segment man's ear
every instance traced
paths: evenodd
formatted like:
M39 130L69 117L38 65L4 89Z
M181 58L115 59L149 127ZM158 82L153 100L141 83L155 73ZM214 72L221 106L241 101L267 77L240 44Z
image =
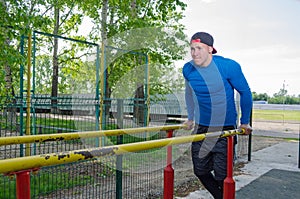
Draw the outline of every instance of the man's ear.
M208 45L209 49L208 49L210 54L212 54L213 50L213 47L209 46Z

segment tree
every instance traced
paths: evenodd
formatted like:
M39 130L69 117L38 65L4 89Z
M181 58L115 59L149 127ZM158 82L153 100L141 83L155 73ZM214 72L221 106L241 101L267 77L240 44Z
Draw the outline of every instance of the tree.
M115 76L121 77L131 70L137 72L134 76L136 78L140 77L141 72L137 70L132 69L142 64L134 55L131 59L124 59L122 65L118 64L116 60L126 54L125 51L129 52L133 51L150 55L151 59L151 70L160 66L160 70L169 73L174 69L172 63L175 60L181 59L184 54L184 48L186 45L185 36L183 33L183 27L179 22L183 16L182 13L186 6L183 2L177 0L165 1L160 0L158 1L127 0L121 1L107 0L90 7L83 7L87 14L93 21L95 25L93 32L92 38L102 40L106 45L125 50L109 54L114 56L108 57L106 61L107 67L105 73L107 81L105 95L106 98L110 98L111 93L114 92L115 85L121 80ZM143 81L136 81L135 98L143 98L145 91ZM154 88L159 92L164 92L167 88L162 84L154 81L150 88ZM101 4L102 8L101 16L98 11L100 7L96 7ZM162 77L167 73L156 73ZM126 70L120 68L126 64ZM99 34L103 38L98 38ZM160 78L160 82L165 79Z
M252 96L254 101L259 101L261 100L268 101L269 104L300 104L300 96L299 94L297 98L295 95L287 95L287 91L284 89L280 89L280 91L276 93L274 93L272 97L270 97L265 93L261 94L261 93L259 94L255 92L252 92Z
M21 21L20 13L21 9L18 9L14 7L15 2L1 0L0 3L1 16L0 21L1 26L0 29L0 45L4 49L0 51L0 62L1 68L4 72L4 81L1 82L3 90L2 89L1 95L6 96L15 96L15 90L13 84L13 75L16 70L17 65L24 61L18 52L15 45L15 40L17 36L15 36L19 33L12 29L12 27L19 23ZM17 10L17 13L13 13L11 12ZM22 9L23 14L27 9L23 10Z
M283 96L287 95L288 91L286 89L282 88L278 91L280 92L274 93L274 95L272 96L277 97L285 97Z
M22 55L19 50L20 50L20 40L21 36L26 37L30 31L34 28L38 28L49 23L48 22L43 13L40 13L39 7L43 5L44 1L40 0L32 1L26 0L22 1L8 0L1 0L0 3L1 16L0 19L0 44L3 50L0 51L0 65L2 70L5 71L5 81L0 82L2 87L4 87L5 92L0 94L7 96L12 96L14 97L16 93L15 88L19 88L19 69L20 64L25 65L26 63L26 54ZM23 47L26 48L26 39Z
M70 36L73 32L77 33L78 27L81 23L83 15L75 12L77 11L76 7L77 3L76 0L62 1L58 0L53 2L49 1L44 7L47 17L51 22L48 26L44 26L43 29L47 32L53 32L54 37L48 39L53 42L49 49L52 49L52 59L53 69L51 86L51 99L52 109L51 107L52 112L57 112L57 101L59 86L59 75L61 71L60 63L62 62L60 57L64 56L64 54L70 54L74 55L76 54L71 52L75 49L69 50L65 50L60 55L59 48L59 38L55 35L65 35ZM71 67L67 65L63 67ZM68 56L73 57L74 56Z
M7 78L5 85L9 87L11 81L17 88L19 84L17 76L20 63L26 64L26 58L20 55L18 51L20 35L27 35L28 30L39 30L69 37L76 38L76 34L84 16L90 18L93 23L93 29L87 37L79 37L84 40L88 38L93 42L103 41L104 46L112 46L124 50L117 53L109 52L112 56L107 59L106 77L107 81L105 97L109 98L113 90L116 90L116 83L129 71L135 71L134 80L135 78L135 96L142 98L145 94L144 83L141 84L143 77L141 72L133 69L144 63L138 56L131 56L121 61L117 60L130 52L136 52L150 55L151 61L151 88L150 93L164 93L171 92L169 85L177 81L169 76L174 73L173 61L181 59L184 54L184 48L187 44L183 30L183 26L178 21L183 17L182 12L186 6L183 2L176 0L164 1L160 0L158 1L126 0L122 1L112 0L89 0L85 1L71 0L64 1L60 0L13 1L2 1L1 10L5 11L4 18L1 18L2 25L1 28L12 27L7 34L4 30L0 34L2 43L8 50L4 51L9 54L1 54L1 62L9 62L8 66L12 73L7 70L6 74L10 74L15 80ZM59 91L67 92L68 88L72 81L66 81L71 78L78 78L74 74L82 69L85 64L77 53L81 51L82 46L78 45L74 45L72 49L66 49L62 50L63 45L59 43L60 40L55 37L49 40L48 50L52 52L52 60L48 60L47 64L52 64L53 68L51 92L53 97L56 97ZM41 54L40 54L40 63L49 59ZM46 44L38 49L46 48ZM69 61L77 59L76 63ZM7 56L11 59L2 59ZM6 38L9 38L9 42L6 42ZM1 87L5 84L3 80ZM64 83L59 81L64 79ZM45 91L49 88L44 89L40 89ZM0 75L5 76L2 72Z
M260 94L262 93L258 94L256 92L252 92L252 97L254 101L268 101L269 97L267 93L266 93Z

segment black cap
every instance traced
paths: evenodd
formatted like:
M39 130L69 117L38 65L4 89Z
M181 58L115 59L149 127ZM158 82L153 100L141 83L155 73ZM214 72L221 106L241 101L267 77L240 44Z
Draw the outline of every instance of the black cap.
M217 53L217 51L213 46L214 41L213 37L209 34L205 32L198 32L194 34L191 39L191 43L196 40L198 40L195 42L200 42L212 47L213 47L212 55L213 54Z

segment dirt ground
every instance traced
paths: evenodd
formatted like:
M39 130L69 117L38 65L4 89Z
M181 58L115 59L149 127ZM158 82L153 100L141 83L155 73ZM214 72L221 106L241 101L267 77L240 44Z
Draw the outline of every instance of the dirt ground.
M277 124L277 123L258 122L253 124L254 129L252 138L251 151L254 152L276 144L282 142L286 142L287 140L281 137L264 136L264 133L266 136L269 131L281 133L299 133L299 124L291 124L287 123L283 124L281 123ZM186 154L176 161L173 165L175 173L175 187L174 192L175 196L182 197L187 196L191 192L204 188L197 178L193 174L191 157L189 151ZM248 147L248 136L240 136L237 147L237 160L235 161L234 172L234 176L242 174L240 169L247 163L239 161L239 157L247 155ZM257 131L257 135L255 135Z

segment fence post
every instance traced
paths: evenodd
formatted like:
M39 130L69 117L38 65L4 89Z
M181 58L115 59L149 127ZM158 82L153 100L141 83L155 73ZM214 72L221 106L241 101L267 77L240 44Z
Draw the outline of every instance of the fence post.
M251 151L252 145L252 133L248 135L249 140L248 141L248 161L251 161L251 153L252 149ZM251 109L250 120L250 125L252 128L252 124L253 112L253 108Z
M298 167L300 170L300 123L299 125L299 131L298 135L299 137L298 138L299 140L298 145L299 145L298 148L299 146L298 153Z
M229 136L228 138L227 136L227 176L224 181L224 188L223 194L224 199L234 199L235 197L235 182L233 178L233 136Z
M17 199L30 199L30 171L28 170L24 170L26 171L20 171L16 173L16 189Z
M174 170L172 167L172 146L168 146L167 149L167 164L164 170L164 199L173 199L174 187ZM167 133L167 137L170 138L173 136L173 130L168 130Z
M117 155L116 160L116 199L122 199L122 189L123 171L122 173L123 167L122 169L123 163L123 155ZM119 129L123 129L124 108L124 103L123 99L118 99L117 102L117 124ZM117 144L123 144L123 135L119 135L118 137L117 135Z

